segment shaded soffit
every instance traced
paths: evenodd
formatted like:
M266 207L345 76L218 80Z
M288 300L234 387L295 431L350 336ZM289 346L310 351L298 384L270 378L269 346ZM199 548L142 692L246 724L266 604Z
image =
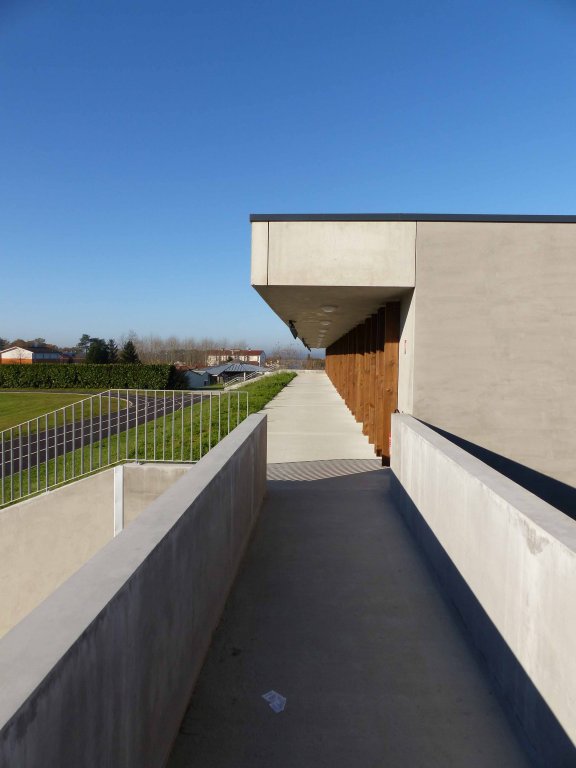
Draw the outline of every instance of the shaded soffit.
M292 321L297 329L298 337L313 348L325 348L374 313L388 301L399 300L405 295L411 293L412 289L388 287L289 286L279 286L255 285L255 289L271 308L287 325Z

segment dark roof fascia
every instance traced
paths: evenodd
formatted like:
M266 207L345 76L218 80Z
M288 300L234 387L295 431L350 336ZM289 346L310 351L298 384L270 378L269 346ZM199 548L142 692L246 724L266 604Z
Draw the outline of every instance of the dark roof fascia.
M335 221L365 222L390 221L441 222L490 222L513 223L576 223L576 215L533 215L495 214L427 214L405 213L370 213L366 214L250 214L250 222L312 222Z

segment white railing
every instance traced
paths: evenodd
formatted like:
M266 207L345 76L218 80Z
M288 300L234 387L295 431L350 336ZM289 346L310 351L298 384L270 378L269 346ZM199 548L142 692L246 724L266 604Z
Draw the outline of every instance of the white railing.
M253 372L246 374L240 375L229 380L224 383L224 388L227 389L235 385L241 384L259 377L265 375L264 372Z
M0 432L0 507L52 489L110 466L127 462L162 462L195 463L249 414L248 392L204 392L116 389L92 396Z

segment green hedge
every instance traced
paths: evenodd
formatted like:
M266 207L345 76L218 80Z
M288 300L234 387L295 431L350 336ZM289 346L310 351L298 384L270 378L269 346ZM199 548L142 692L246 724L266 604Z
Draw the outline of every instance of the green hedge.
M60 389L71 388L102 389L119 388L156 389L182 389L185 385L183 375L176 370L174 366L163 364L148 365L140 364L120 364L108 365L86 364L32 364L28 365L16 364L0 365L0 388L34 388L45 389L56 388Z

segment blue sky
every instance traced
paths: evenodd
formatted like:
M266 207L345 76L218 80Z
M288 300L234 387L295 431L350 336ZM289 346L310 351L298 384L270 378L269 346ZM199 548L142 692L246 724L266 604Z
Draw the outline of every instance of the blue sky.
M154 0L0 0L0 337L44 337L55 343L73 344L83 332L108 338L128 332L242 338L251 345L269 347L291 341L290 333L249 286L250 212L333 212L576 213L576 3L571 0L354 0L265 0Z

